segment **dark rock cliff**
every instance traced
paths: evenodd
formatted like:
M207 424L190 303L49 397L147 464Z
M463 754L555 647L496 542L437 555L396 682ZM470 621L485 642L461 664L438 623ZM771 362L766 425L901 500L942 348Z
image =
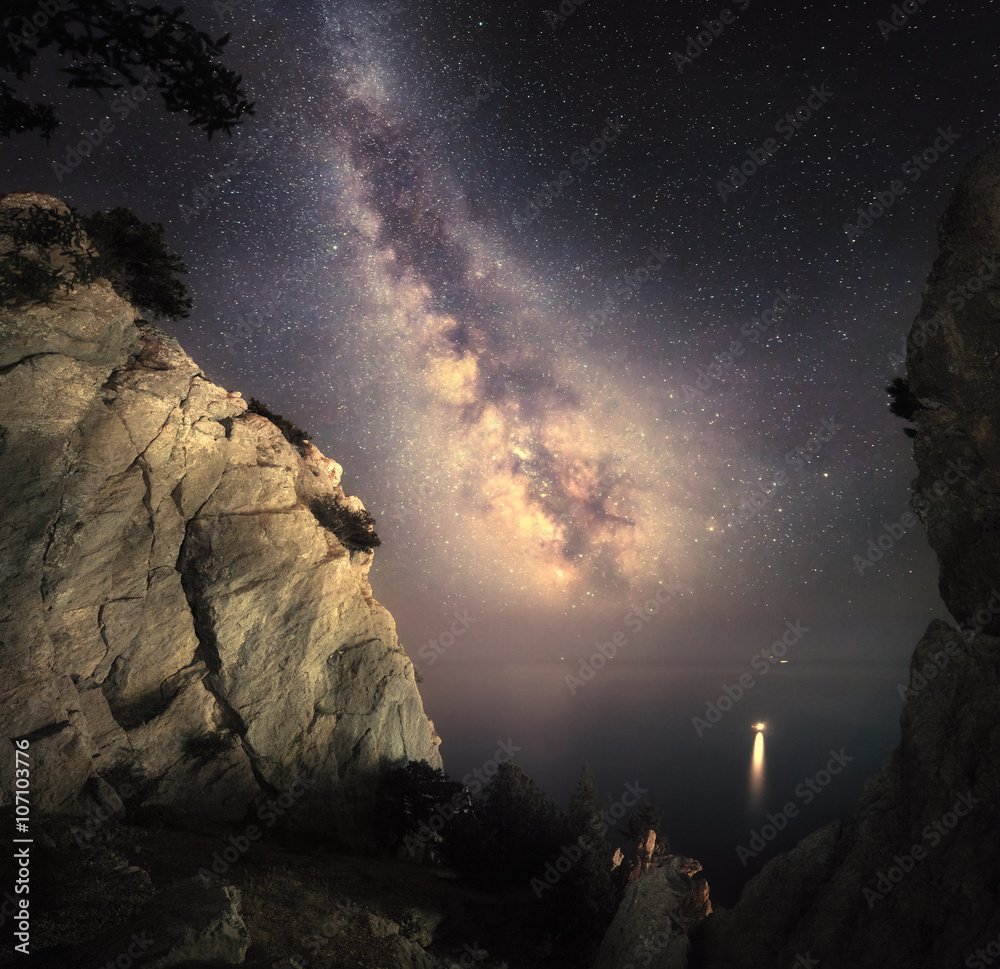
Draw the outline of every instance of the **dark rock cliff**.
M1000 586L1000 135L965 169L938 229L939 254L924 289L922 306L909 334L907 368L910 389L921 405L913 417L917 429L914 454L920 474L913 483L913 501L940 562L940 593L951 614L961 623L1000 636L1000 611L989 612L988 605L994 586Z
M735 909L708 918L695 938L695 966L724 969L818 966L828 969L939 969L946 966L983 968L1000 948L1000 644L1000 401L1000 170L1000 138L995 138L966 170L939 225L940 252L923 293L923 303L908 337L907 380L920 405L914 412L917 476L910 497L941 563L940 593L961 629L933 621L914 652L901 720L901 741L882 772L870 779L852 818L816 831L787 854L775 858L747 885Z

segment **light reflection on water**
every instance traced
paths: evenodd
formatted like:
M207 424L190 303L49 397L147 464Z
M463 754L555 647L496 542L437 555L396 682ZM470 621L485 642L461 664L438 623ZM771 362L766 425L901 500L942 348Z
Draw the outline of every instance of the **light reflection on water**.
M752 808L757 809L762 804L765 776L765 759L764 736L763 731L758 729L755 738L750 772L749 787L750 804Z
M744 667L707 664L659 669L650 665L616 666L618 656L572 696L563 677L578 668L565 662L489 661L488 654L464 639L427 670L420 688L426 709L444 740L441 750L446 770L454 780L483 765L503 739L521 747L514 761L565 810L586 761L592 767L600 792L618 798L626 783L639 783L661 810L672 848L703 863L714 901L732 907L747 879L771 858L830 821L850 817L866 776L881 769L890 750L899 743L899 698L896 686L907 673L908 658L895 665L826 664L776 667L730 711L699 736L691 717L705 717L706 702L718 698L722 684L736 683ZM750 832L794 795L795 786L825 763L831 746L859 752L854 772L812 804L760 856L744 866L737 856L735 847L746 844ZM765 722L770 741L758 804L750 803L753 758L746 745L756 722Z

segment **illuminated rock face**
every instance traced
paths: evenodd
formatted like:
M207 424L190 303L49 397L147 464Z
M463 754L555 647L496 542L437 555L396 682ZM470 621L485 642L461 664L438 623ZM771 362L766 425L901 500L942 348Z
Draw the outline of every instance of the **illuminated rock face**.
M373 553L347 551L306 506L318 494L343 498L340 467L311 445L293 448L269 420L248 412L243 397L212 384L172 338L146 323L103 281L59 297L52 306L33 305L0 315L0 739L9 755L12 737L31 739L33 801L37 810L72 813L121 808L121 798L191 814L239 819L256 800L296 789L287 811L301 824L340 825L345 834L367 803L380 768L411 759L441 766L437 737L423 711L412 664L398 644L393 618L373 597L368 578ZM29 204L62 205L47 196L9 195L0 200L0 220ZM0 804L11 803L10 771L0 778Z
M735 909L709 918L695 937L696 964L703 969L763 969L778 966L908 969L990 965L1000 936L1000 736L996 709L1000 694L1000 455L1000 268L990 268L1000 253L1000 138L995 138L965 172L940 223L940 253L923 294L923 305L909 336L908 375L911 389L923 407L914 413L916 458L920 474L913 486L913 501L941 563L940 592L962 631L938 619L931 623L912 656L909 683L902 687L901 741L882 772L870 779L852 818L821 829L770 862L747 884Z

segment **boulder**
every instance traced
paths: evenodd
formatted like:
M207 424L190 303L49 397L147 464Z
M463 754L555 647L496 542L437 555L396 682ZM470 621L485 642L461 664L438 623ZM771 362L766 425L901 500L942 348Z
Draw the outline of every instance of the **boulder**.
M95 966L127 965L136 969L168 969L190 964L207 965L238 965L243 963L250 944L250 937L240 912L241 893L235 887L227 885L203 885L200 879L192 878L175 883L153 896L126 922L79 946L39 957L47 964L64 969L91 969Z
M593 969L619 969L630 964L658 969L687 969L690 946L689 935L712 910L705 879L693 877L701 870L701 865L692 859L670 854L661 864L651 865L647 858L643 872L630 881L614 918L604 937ZM642 838L641 844L648 848L651 859L655 840Z

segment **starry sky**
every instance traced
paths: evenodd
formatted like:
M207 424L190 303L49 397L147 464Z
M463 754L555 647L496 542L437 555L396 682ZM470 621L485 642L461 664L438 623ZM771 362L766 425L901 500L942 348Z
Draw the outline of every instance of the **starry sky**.
M59 103L63 123L49 143L28 135L4 143L4 190L40 189L86 211L123 205L166 227L169 244L188 263L193 316L165 324L216 383L259 398L312 433L315 444L345 467L344 488L364 499L383 541L371 573L375 594L394 614L453 777L484 764L502 739L520 747L517 762L564 805L584 760L614 801L635 781L659 803L673 848L702 860L715 900L731 905L747 875L807 832L847 813L895 743L909 655L930 618L947 616L936 591L937 565L920 530L905 530L874 563L865 555L906 510L912 448L883 388L902 370L903 343L936 251L935 226L960 171L996 129L999 18L988 2L915 1L909 14L882 0L781 5L757 0L513 5L394 0L378 3L197 2L185 5L188 19L213 35L232 32L225 63L242 74L257 113L232 136L208 140L142 90L120 100L64 91L53 59L43 61L29 91ZM789 800L801 815L746 865L735 849ZM768 723L765 786L752 797L748 777L756 720ZM852 759L807 805L794 791L826 765L833 749ZM70 150L106 118L115 128L86 158ZM744 676L752 682L712 724L707 709Z

